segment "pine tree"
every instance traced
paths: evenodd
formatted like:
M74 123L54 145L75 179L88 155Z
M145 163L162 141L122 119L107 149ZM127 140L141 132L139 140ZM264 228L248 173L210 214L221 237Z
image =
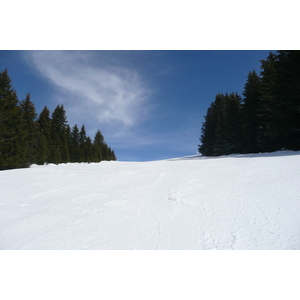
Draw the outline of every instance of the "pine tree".
M216 112L215 111L215 102L212 102L210 106L207 111L207 113L204 117L205 121L202 124L200 140L201 144L197 146L199 147L198 150L202 155L206 156L210 156L213 155L214 151L215 140L216 138L217 124L215 116Z
M29 165L26 159L27 151L28 149L25 142L26 138L26 133L22 113L16 93L11 84L11 80L8 74L8 70L6 69L0 73L0 170L25 167L28 167Z
M79 162L80 160L80 149L79 138L80 140L79 134L79 130L76 123L72 129L71 134L71 140L70 157L70 161L73 162Z
M80 162L84 162L88 161L86 159L86 139L87 139L85 127L83 124L79 133L79 140L80 156Z
M65 111L63 105L58 105L53 112L51 118L51 151L50 162L57 164L60 163L65 163L69 161L68 139L66 131L67 125L67 119Z
M282 149L282 148L294 150L300 150L300 51L277 51L275 58L274 67L276 71L271 91L272 99L271 115L274 121L271 127L271 133L276 149Z
M296 150L300 149L300 90L299 86L300 80L300 51L278 51L275 53L271 52L267 58L261 61L261 65L262 95L262 102L259 113L260 119L260 124L258 134L258 141L264 151L275 151L283 148L287 149Z
M43 147L38 149L42 152L38 154L40 158L39 157L38 162L39 164L43 164L46 162L50 162L51 152L50 154L52 141L51 140L51 123L50 112L46 105L40 114L38 118L37 123L39 134L39 142L41 145Z
M241 97L236 93L231 93L230 95L226 94L225 99L226 102L223 133L224 137L223 148L223 153L225 154L240 153L242 149L242 144L241 121Z
M24 125L25 123L24 129L26 132L26 144L28 147L27 156L26 154L26 159L28 162L28 164L32 164L36 162L36 158L38 149L38 144L37 146L38 140L37 141L38 136L36 118L37 116L36 111L34 105L31 101L30 98L30 94L28 93L25 99L21 101L20 105L22 110Z
M72 133L71 128L69 124L67 124L65 132L66 135L67 145L69 156L69 162L73 161L72 160L71 156L72 154Z
M116 155L115 154L114 150L112 150L111 153L111 160L116 161L117 159Z
M86 162L88 162L89 163L94 161L96 159L93 156L93 145L91 140L90 137L87 137L85 143L85 154Z
M262 149L260 149L257 141L258 137L258 128L260 124L260 120L258 114L262 99L261 80L257 74L254 70L251 72L249 72L246 84L245 84L243 93L242 118L243 142L242 151L245 153L253 153L258 152Z
M272 88L274 84L274 77L276 76L275 63L276 57L274 53L271 52L265 60L261 60L261 74L260 72L261 80L261 102L258 108L258 116L259 122L257 138L257 144L259 148L262 152L266 152L275 151L276 147L274 143L272 131L272 124L274 124L274 120L271 114L271 109L273 100L272 98L273 93Z
M100 161L104 160L103 155L104 138L100 131L101 130L98 130L95 135L93 143L95 151L96 162L100 162Z
M110 159L110 152L109 148L105 143L102 147L101 152L102 156L102 160L109 161Z
M205 117L205 121L202 126L201 145L199 145L199 151L204 155L211 156L215 156L240 152L242 147L241 136L241 127L240 123L241 115L241 97L235 93L231 93L230 95L226 94L217 94L214 102L210 106Z
M38 131L37 134L37 143L36 160L36 164L42 165L46 163L47 161L47 142L45 137L42 133Z

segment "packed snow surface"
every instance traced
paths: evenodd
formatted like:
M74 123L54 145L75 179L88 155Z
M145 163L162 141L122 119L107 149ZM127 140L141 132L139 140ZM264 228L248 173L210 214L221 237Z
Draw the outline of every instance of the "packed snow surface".
M73 163L57 165L33 166L28 169L19 169L0 172L0 249L7 249L222 249L300 249L300 152L283 151L267 154L235 155L212 158L197 156L150 162L106 162L86 164Z

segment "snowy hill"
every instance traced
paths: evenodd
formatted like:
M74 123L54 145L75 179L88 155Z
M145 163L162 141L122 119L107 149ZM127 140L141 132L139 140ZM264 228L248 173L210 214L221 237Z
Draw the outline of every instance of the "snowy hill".
M300 152L283 151L268 154L236 155L211 158L194 156L177 159L149 162L102 162L98 164L68 164L41 166L33 166L29 169L20 169L0 172L0 249L292 249L300 249Z

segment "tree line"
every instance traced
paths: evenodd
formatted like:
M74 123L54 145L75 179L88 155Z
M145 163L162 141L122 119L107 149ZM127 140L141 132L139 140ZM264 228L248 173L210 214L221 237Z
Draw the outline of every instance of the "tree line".
M80 129L76 125L71 128L67 121L66 112L63 105L58 105L50 116L50 110L45 106L41 113L37 115L34 105L31 101L30 93L21 101L18 100L16 92L13 88L11 82L7 68L0 73L0 170L29 167L32 163L42 165L46 163L52 163L57 164L71 162L99 162L103 160L116 160L115 153L106 143L100 130L97 131L93 140L87 135L84 124Z
M248 153L271 152L284 149L297 151L300 150L300 51L293 51L282 50L274 52L270 52L267 58L261 61L261 70L259 75L255 71L249 72L242 96L235 93L217 94L207 111L201 130L200 144L198 149L204 156L213 156L226 155L236 153Z

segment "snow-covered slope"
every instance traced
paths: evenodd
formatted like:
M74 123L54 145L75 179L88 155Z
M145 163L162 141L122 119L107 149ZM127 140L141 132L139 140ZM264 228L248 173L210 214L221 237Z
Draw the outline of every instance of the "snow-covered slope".
M41 166L34 166L29 169L20 169L0 172L0 249L7 249L300 249L300 152L285 151L267 154L226 156L215 158L195 156L178 159L149 162L102 162L98 164L68 164Z

